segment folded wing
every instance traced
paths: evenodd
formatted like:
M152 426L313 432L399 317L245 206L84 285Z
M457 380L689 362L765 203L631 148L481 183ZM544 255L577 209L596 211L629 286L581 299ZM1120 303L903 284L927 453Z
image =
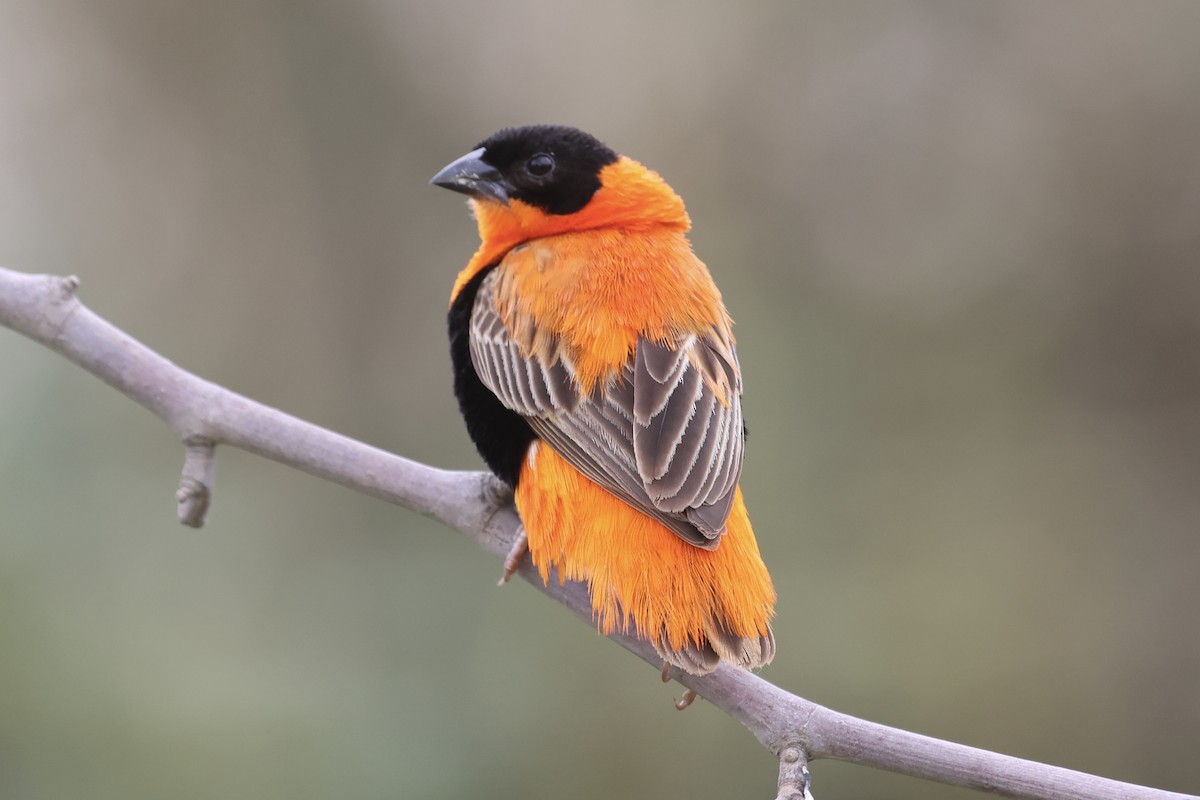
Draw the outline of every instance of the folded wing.
M616 496L657 519L694 546L714 548L725 528L741 471L744 444L740 371L728 333L716 329L670 341L653 341L639 336L634 354L622 369L588 395L582 394L569 359L554 336L527 319L503 321L495 305L496 269L482 283L472 314L470 342L472 360L480 379L506 406L525 417L535 432L578 470Z

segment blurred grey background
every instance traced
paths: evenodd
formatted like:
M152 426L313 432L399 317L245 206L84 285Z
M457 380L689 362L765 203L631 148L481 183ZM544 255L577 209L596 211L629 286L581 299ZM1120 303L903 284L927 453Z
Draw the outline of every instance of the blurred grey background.
M751 436L744 483L762 547L779 587L778 656L764 676L790 690L857 716L1008 753L1174 790L1200 791L1200 485L1200 2L677 2L383 1L4 0L0 8L0 265L31 272L78 273L89 306L191 371L312 421L437 466L478 468L451 396L443 320L451 282L477 242L461 198L426 186L429 175L501 126L534 122L574 123L661 172L689 203L696 248L718 279L737 324ZM63 360L8 331L0 331L0 794L2 799L773 797L776 763L743 729L703 703L679 715L654 671L523 585L495 588L499 565L463 538L400 509L234 451L221 451L215 508L199 533L173 522L181 448L158 420ZM817 797L965 798L976 795L842 764L816 763Z

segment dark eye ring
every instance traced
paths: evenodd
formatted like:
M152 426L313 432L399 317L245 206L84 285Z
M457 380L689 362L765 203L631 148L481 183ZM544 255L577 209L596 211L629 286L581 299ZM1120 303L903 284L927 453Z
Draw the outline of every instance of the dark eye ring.
M526 165L528 172L535 177L543 177L547 175L554 169L555 163L553 156L546 153L539 153L531 156Z

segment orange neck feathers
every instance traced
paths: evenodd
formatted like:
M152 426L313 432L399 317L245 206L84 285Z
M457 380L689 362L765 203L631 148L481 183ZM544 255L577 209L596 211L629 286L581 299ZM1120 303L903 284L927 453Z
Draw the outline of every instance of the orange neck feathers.
M513 248L531 240L568 233L600 229L644 230L658 226L685 233L691 224L682 200L658 174L632 159L622 156L600 171L601 187L582 210L568 215L553 215L518 200L512 200L507 204L485 199L470 199L480 234L481 245L468 264L457 277L450 300L482 269L498 261Z

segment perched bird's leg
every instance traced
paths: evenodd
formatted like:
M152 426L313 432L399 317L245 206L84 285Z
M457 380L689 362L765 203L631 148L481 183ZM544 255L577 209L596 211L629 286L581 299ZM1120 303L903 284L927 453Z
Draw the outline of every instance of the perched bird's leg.
M498 585L503 585L507 583L519 568L521 561L529 551L528 540L524 527L522 527L504 561L503 573Z
M685 689L681 698L681 699L674 703L677 710L682 711L688 708L694 701L697 697L697 693L691 689Z
M661 678L663 683L666 683L670 681L670 664L664 661L663 666L661 672Z

